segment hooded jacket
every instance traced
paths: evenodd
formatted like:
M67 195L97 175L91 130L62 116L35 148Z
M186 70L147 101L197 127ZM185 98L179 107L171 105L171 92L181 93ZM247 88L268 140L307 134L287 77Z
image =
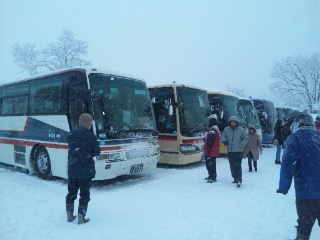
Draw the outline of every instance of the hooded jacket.
M220 133L218 127L215 125L210 128L208 128L208 130L207 134L205 138L204 147L204 152L206 155L206 151L208 157L217 157L219 156L220 138Z
M249 152L251 151L253 158L255 161L259 159L259 149L261 154L262 152L262 146L260 138L256 133L256 128L254 126L250 126L249 130L252 128L255 130L255 131L252 135L249 131L248 135L249 139L246 145L243 153L243 157L246 158Z
M294 177L294 182L296 197L300 199L320 199L320 132L315 130L314 123L309 123L305 121L296 126L293 130L293 133L288 137L282 159L282 163L280 173L280 178L278 192L286 194L289 190Z
M221 137L221 142L225 144L227 147L227 152L243 152L244 148L248 141L248 135L245 129L241 127L238 126L238 118L236 116L232 116L229 120L229 126L224 129L222 134ZM231 121L235 121L237 124L235 127L231 127L230 124Z

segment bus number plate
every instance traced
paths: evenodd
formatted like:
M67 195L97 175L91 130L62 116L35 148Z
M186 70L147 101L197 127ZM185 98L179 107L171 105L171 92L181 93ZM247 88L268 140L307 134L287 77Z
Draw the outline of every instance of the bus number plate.
M131 174L138 173L138 172L142 172L143 170L143 164L134 164L136 165L132 165L130 171Z

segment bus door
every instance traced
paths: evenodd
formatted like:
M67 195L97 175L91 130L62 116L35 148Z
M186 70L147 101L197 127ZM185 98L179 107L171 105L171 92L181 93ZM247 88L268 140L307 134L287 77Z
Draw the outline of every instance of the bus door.
M78 127L78 122L79 116L83 113L90 113L89 102L89 94L88 87L85 75L83 74L76 73L69 76L68 95L68 116L70 128L70 130L72 130Z

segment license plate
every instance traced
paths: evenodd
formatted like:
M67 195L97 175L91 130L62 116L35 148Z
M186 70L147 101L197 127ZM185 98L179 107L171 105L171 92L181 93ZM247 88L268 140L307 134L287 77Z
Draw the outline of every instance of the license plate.
M143 170L143 164L134 164L136 165L132 165L130 171L131 174L138 173L138 172L142 172Z

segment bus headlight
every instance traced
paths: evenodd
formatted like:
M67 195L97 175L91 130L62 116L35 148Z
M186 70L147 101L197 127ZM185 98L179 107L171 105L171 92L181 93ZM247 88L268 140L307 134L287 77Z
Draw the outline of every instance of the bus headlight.
M122 160L121 154L119 153L103 153L96 157L97 160L104 160L108 161L113 160Z
M181 153L191 153L200 152L200 150L197 146L190 144L182 144L181 143L180 148Z

